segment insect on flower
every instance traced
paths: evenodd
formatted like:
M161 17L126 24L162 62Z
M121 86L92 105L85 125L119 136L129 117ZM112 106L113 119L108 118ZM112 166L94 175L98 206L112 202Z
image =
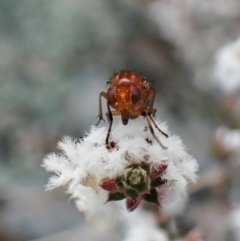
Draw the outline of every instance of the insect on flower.
M152 82L150 81L139 73L135 71L129 70L121 70L113 75L107 83L107 93L102 91L99 95L99 112L98 116L99 120L96 124L97 126L103 118L102 103L102 96L107 100L107 116L109 124L108 131L106 138L106 145L108 146L113 120L113 115L121 115L123 125L127 125L129 120L129 119L133 119L139 116L144 116L147 120L148 126L153 136L161 146L165 149L166 148L160 141L155 134L152 125L153 124L158 131L160 131L167 139L168 135L160 130L153 118L157 110L153 107L156 93L156 90L152 86Z

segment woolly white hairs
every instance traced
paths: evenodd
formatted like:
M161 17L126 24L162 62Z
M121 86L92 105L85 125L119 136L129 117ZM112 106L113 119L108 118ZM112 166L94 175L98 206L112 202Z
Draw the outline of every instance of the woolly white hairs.
M175 201L185 195L187 182L195 180L198 167L197 161L187 153L182 143L181 139L177 136L171 135L167 138L155 129L155 133L159 140L168 148L164 150L153 137L149 130L145 130L145 123L140 120L134 120L125 126L120 123L115 122L111 131L109 146L106 147L105 142L107 131L107 127L98 127L92 126L84 138L78 139L74 139L70 137L65 137L58 143L58 147L61 149L62 153L58 154L53 153L46 156L43 162L43 166L47 171L56 173L49 180L46 189L50 190L64 185L67 191L76 201L77 208L89 218L96 218L100 216L119 216L119 212L124 210L133 211L139 204L143 200L160 205L163 201L168 202ZM168 133L166 124L155 121L161 130ZM126 199L126 204L121 200Z

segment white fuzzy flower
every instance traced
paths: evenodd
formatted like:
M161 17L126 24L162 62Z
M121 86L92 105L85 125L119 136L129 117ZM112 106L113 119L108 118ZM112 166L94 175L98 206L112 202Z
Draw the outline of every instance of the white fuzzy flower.
M115 122L113 126L108 147L106 147L105 142L107 131L107 127L98 127L92 126L84 138L80 139L74 139L70 137L65 137L59 142L58 146L62 152L61 154L49 154L44 160L43 165L47 171L53 172L56 174L50 178L47 187L48 191L63 185L76 201L77 208L86 214L88 218L95 218L104 215L114 216L118 217L120 211L128 210L133 211L139 204L143 200L161 205L161 203L175 201L185 195L187 182L195 180L198 167L197 161L187 153L181 139L177 136L171 135L167 138L155 129L155 134L167 149L164 149L153 137L149 130L146 130L144 123L140 120L134 120L125 126L120 123ZM167 126L157 121L156 121L161 130L167 132Z
M150 241L148 240L155 241L169 241L169 239L165 231L161 229L160 228L157 224L156 222L156 218L154 217L153 213L139 209L135 212L127 216L125 220L125 224L127 232L126 231L126 236L123 241Z
M235 207L234 207L229 214L226 221L229 228L229 230L231 230L233 234L235 239L233 240L240 240L240 207L239 205Z
M232 151L237 150L240 148L240 130L233 130L225 126L220 126L216 131L215 135L215 139L219 146L220 146L228 153Z
M216 84L221 88L223 92L227 94L232 93L239 91L240 87L240 38L237 39L237 40L226 45L219 49L216 54L215 61L215 65L213 70L213 74Z

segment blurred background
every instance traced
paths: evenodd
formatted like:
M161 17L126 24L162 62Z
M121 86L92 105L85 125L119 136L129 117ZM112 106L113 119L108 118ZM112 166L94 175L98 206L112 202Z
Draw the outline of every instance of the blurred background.
M82 214L78 213L73 201L61 190L46 194L44 187L49 176L41 166L42 160L47 153L56 151L56 144L63 135L80 136L95 122L98 111L98 93L105 90L105 84L114 73L121 69L133 69L139 71L152 80L157 91L157 117L168 122L170 131L180 136L192 155L198 160L200 167L198 183L189 186L190 197L187 204L177 212L171 214L163 213L157 215L156 222L169 232L169 240L180 238L189 241L200 240L187 236L196 226L201 232L202 240L225 241L240 241L240 235L240 78L240 0L123 0L119 1L109 0L0 0L0 237L0 241L12 241L35 240L41 241L80 240L95 241L122 240L125 236L125 229L119 226L106 232L99 232L93 225L86 222ZM169 224L173 218L178 231L173 232Z

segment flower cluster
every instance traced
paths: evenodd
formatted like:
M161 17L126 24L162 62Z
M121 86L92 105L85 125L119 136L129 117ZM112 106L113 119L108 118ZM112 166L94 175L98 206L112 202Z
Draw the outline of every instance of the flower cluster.
M186 194L186 189L187 181L195 181L198 167L196 160L187 153L180 138L174 135L170 135L165 124L156 121L161 130L169 134L168 139L155 129L155 134L159 139L167 148L165 149L157 142L141 120L135 120L128 123L127 127L118 122L113 126L108 147L104 144L107 132L107 128L103 126L99 127L92 126L90 130L83 138L75 139L69 137L65 137L58 143L58 147L63 151L59 154L53 153L46 156L43 163L46 170L57 174L50 178L47 187L48 191L63 185L75 200L78 209L90 218L98 217L103 214L119 216L119 211L133 211L139 205L142 200L164 206L164 203L168 203L177 200Z
M130 162L126 168L123 174L113 179L106 178L101 181L99 185L101 187L109 192L107 201L114 201L121 200L126 198L126 206L129 211L133 211L139 204L142 199L143 199L149 202L155 203L159 205L159 198L157 188L167 183L167 180L161 178L161 174L164 172L167 167L167 163L163 161L157 165L150 167L151 163L144 161L139 163L137 162Z

